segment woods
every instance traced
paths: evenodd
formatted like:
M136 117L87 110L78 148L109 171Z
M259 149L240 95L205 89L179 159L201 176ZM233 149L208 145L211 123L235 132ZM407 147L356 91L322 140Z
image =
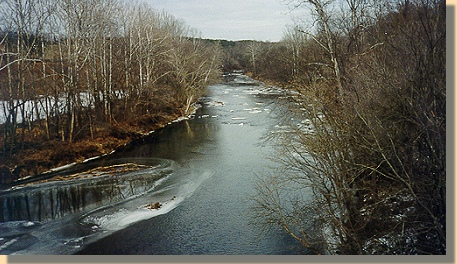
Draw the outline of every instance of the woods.
M90 139L92 143L98 138L114 137L114 145L122 143L124 139L154 128L154 124L170 121L180 115L189 115L191 106L203 92L206 86L218 80L220 73L220 53L216 46L199 39L199 33L168 13L157 11L146 5L132 4L128 1L108 0L98 1L76 0L54 1L8 0L0 2L0 86L2 143L0 151L1 163L5 165L3 178L24 176L58 165L58 157L42 157L51 154L40 152L33 161L34 150L28 157L16 157L18 152L24 153L30 148L45 151L57 147ZM85 149L78 153L66 153L63 148L58 151L62 156L69 155L67 162L102 153L106 150L94 144L90 150ZM34 171L13 166L19 162L24 167L35 167Z
M307 8L313 12L314 22L310 27L299 25L287 31L283 41L275 44L263 43L265 53L257 58L268 58L267 66L261 69L259 60L252 69L261 78L276 81L297 92L291 99L294 103L283 121L294 130L279 136L278 150L282 153L277 157L284 166L277 174L264 177L258 182L257 213L266 225L278 225L316 254L446 254L446 248L446 46L445 1L387 1L347 0L343 1L290 1L297 8ZM290 120L303 120L299 125Z
M280 126L288 129L267 136L275 145L274 161L281 164L276 173L260 176L256 186L255 209L256 221L266 228L279 227L315 254L447 254L446 155L446 3L442 0L409 0L387 1L361 0L287 0L292 9L307 9L311 16L285 29L283 39L279 42L212 40L202 39L201 34L170 14L142 5L119 0L5 0L0 2L0 183L10 183L23 176L38 174L51 168L108 152L180 116L190 115L193 105L204 93L208 85L218 82L222 71L243 70L256 79L284 88L287 100Z

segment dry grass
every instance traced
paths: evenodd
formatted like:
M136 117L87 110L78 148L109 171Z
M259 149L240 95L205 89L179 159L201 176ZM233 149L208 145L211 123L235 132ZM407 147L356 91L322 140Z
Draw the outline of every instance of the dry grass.
M74 142L62 141L58 139L47 140L43 130L40 130L36 127L31 131L26 130L24 134L24 141L23 148L18 144L13 151L13 155L0 155L0 164L4 164L0 169L0 182L6 183L27 176L40 174L52 168L61 166L75 162L80 162L89 158L109 153L123 146L131 141L144 135L151 131L159 129L179 117L179 110L176 110L174 114L170 111L157 115L147 115L141 116L129 121L110 125L99 126L95 130L93 138L89 132L79 134L77 139ZM0 135L0 142L4 141ZM22 131L18 131L19 136Z

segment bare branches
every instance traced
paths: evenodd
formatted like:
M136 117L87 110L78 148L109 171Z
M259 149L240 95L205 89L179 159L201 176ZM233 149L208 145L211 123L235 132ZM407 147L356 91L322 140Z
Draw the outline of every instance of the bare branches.
M32 135L32 131L46 130L47 140L58 139L69 142L77 141L89 135L93 138L100 131L149 115L173 114L183 111L187 113L191 104L199 97L205 86L215 81L219 76L220 55L217 48L199 39L199 33L185 25L182 21L165 12L156 11L146 5L133 5L126 1L122 3L116 0L72 0L56 1L5 0L0 2L0 96L9 103L3 105L5 123L3 137L3 150L11 155L20 150L18 141L24 146L25 135ZM18 100L29 101L32 109L19 104ZM22 133L19 140L17 133Z
M285 40L286 54L291 57L297 47L303 48L295 60L288 60L287 68L293 69L293 78L289 78L287 85L301 94L295 96L285 118L287 127L294 127L291 132L275 133L283 169L275 176L275 182L264 182L284 192L263 192L262 195L276 194L283 212L279 215L277 208L267 208L284 229L305 246L310 246L314 240L307 229L299 229L304 225L313 226L312 221L325 223L322 234L326 254L442 254L446 253L445 176L445 120L444 35L439 32L444 32L444 1L432 2L409 2L407 6L363 0L349 0L340 2L342 9L331 14L327 8L333 1L293 1L313 9L316 22L320 27L315 35L296 27L298 31L309 38L291 46L290 33ZM311 191L313 199L283 200L289 195L283 186L300 186ZM310 200L314 200L316 208L314 221L305 215L287 213L309 208ZM344 101L338 100L342 96L331 93L339 88L343 88Z
M23 58L19 58L21 59L16 59L6 64L1 67L0 66L0 71L4 70L6 69L12 65L22 61L39 62L43 62L39 59L35 59ZM8 56L12 55L16 55L17 54L6 53L4 54L0 54L0 56L4 55Z

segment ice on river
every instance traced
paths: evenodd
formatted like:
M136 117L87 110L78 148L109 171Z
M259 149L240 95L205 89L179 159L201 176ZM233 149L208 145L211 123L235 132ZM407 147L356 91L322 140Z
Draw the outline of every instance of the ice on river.
M34 230L39 229L41 225L39 222L27 221L12 221L10 222L0 223L0 250L1 254L10 254L18 250L25 248L30 244L35 242L39 239L29 233Z
M199 169L194 167L178 169L170 175L159 180L153 192L136 196L124 201L97 209L78 217L77 215L45 223L29 221L13 221L0 223L0 254L70 254L74 253L85 245L109 235L114 232L125 228L132 224L165 214L173 210L193 194L204 181L214 175L213 171ZM148 204L158 202L162 205L157 209L149 209Z
M160 134L164 139L150 145L139 146L135 155L151 155L162 158L176 160L172 166L161 166L166 176L143 188L139 181L150 179L145 175L141 176L134 173L114 178L112 185L97 181L103 179L86 179L84 184L100 187L103 199L109 199L107 203L66 214L61 218L41 222L25 221L16 223L10 222L0 224L0 254L71 254L100 239L139 222L147 224L154 217L166 214L177 208L188 208L194 205L203 206L188 199L200 190L209 192L203 182L215 175L219 176L225 169L229 154L232 155L232 149L226 146L218 152L218 144L233 143L233 138L246 137L254 139L267 126L269 118L274 118L272 100L277 98L276 94L283 94L281 90L257 85L246 77L241 77L236 80L242 85L219 85L212 90L214 94L199 100L206 110L195 114L195 120L185 125L182 134L179 129L174 130L180 137L172 137L168 134ZM64 193L71 199L74 190L84 190L60 184L63 189L59 194ZM278 132L293 131L298 126L278 126L271 129ZM138 190L132 198L123 191L135 186L138 181ZM157 203L162 205L157 209L152 209L147 205ZM52 197L55 203L56 192L52 191L47 197ZM305 121L299 126L310 127L310 123ZM27 189L14 190L14 192L26 193ZM238 166L225 172L239 171ZM175 155L176 150L182 151L183 154ZM257 152L257 148L246 148ZM216 166L217 162L225 163ZM296 119L295 125L301 121ZM108 194L116 195L111 198ZM203 143L199 143L200 137ZM29 199L31 194L27 192Z
M86 215L81 220L81 222L91 225L93 229L99 229L105 231L115 231L120 230L134 223L152 218L156 216L168 213L175 208L182 202L191 196L200 185L204 181L215 173L211 171L204 171L202 172L185 170L174 173L178 175L169 176L173 179L165 178L163 181L154 193L119 205L97 210ZM149 209L147 204L153 204L157 202L161 204L160 208L156 209ZM177 183L173 181L177 179Z
M131 210L124 208L117 209L114 211L109 212L103 211L101 213L87 216L83 221L87 224L93 224L93 229L97 229L99 228L103 230L116 231L124 228L136 222L149 219L159 215L165 214L169 212L178 206L178 204L184 200L184 197L178 197L180 198L175 198L161 204L160 208L156 209L151 209L147 208L147 204L141 206L135 209Z

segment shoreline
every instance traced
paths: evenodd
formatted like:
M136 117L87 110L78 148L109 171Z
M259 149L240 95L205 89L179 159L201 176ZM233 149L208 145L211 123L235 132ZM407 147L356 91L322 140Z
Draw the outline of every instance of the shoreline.
M164 119L151 126L149 131L139 131L139 127L130 126L131 129L135 129L135 134L129 133L126 137L121 140L118 138L110 138L103 143L114 146L110 148L105 147L101 150L105 152L100 151L99 155L88 155L85 157L75 157L73 161L60 164L59 160L56 165L42 170L35 174L29 173L25 176L14 178L13 171L10 171L11 181L2 183L0 177L0 191L7 190L15 186L23 184L28 184L51 178L56 176L63 171L73 168L79 165L97 161L109 157L122 150L143 140L157 131L164 128L169 125L193 118L198 109L202 107L196 102L192 104L192 111L188 116L179 115L180 111L178 108L173 114L160 116ZM71 143L65 143L70 147L77 147L78 143L86 141L90 142L93 144L100 144L101 138L97 137L95 140L85 139ZM17 152L16 156L26 155L28 151L39 151L33 148L18 154ZM4 164L1 172L0 170L0 175L5 179L5 173L3 168L7 168ZM58 149L54 149L49 151L54 154L58 154ZM20 167L25 165L18 163L15 167ZM87 145L87 149L93 147L93 145ZM33 171L33 168L29 168L29 171ZM119 140L121 144L116 144ZM41 157L44 159L49 157Z

